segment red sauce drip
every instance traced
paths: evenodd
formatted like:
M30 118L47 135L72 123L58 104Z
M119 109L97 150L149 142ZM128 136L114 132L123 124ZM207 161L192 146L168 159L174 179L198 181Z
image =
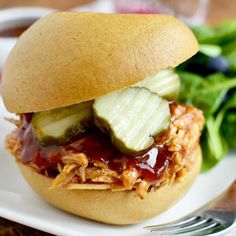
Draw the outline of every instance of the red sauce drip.
M142 176L146 179L153 181L157 179L165 168L167 167L169 163L167 159L169 152L166 147L156 144L152 146L149 150L142 154L137 156L128 156L121 153L113 146L107 137L103 134L96 130L91 134L86 137L83 142L75 142L66 146L66 150L69 150L73 152L82 152L86 154L89 158L91 162L98 161L108 164L110 168L119 172L120 173L125 169L133 168L133 167L140 171Z
M32 126L30 122L31 122L32 115L30 114L26 114L28 115L24 115L23 122L21 126L19 127L18 132L18 139L19 139L22 146L22 150L20 156L20 161L25 164L33 163L35 167L36 167L43 171L44 170L51 170L49 169L56 170L57 168L57 164L60 160L63 154L62 150L64 150L62 148L57 146L41 147L38 142L33 132L33 130Z
M82 152L86 154L91 164L97 161L105 163L112 169L121 173L123 170L131 168L136 168L144 179L154 182L160 177L164 170L168 167L169 163L168 156L169 158L171 154L164 144L168 136L168 132L167 132L160 136L154 145L143 153L136 156L130 156L120 153L111 143L107 136L101 133L99 130L95 129L86 134L70 144L59 146L42 147L37 141L31 125L31 115L23 115L23 122L19 129L18 137L22 145L22 149L20 157L21 162L37 166L41 171L45 170L50 171L57 170L57 164L65 154Z

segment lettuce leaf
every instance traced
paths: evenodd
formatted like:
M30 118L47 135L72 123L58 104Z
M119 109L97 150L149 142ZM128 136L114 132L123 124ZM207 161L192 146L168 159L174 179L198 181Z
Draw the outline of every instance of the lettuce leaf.
M236 132L236 115L235 111L229 113L229 111L236 107L236 93L229 99L227 99L228 94L232 89L236 88L236 78L229 78L222 74L215 74L205 77L188 72L178 71L181 81L181 86L179 100L180 102L193 105L203 110L206 121L206 124L201 139L201 143L203 154L203 161L202 170L206 171L215 166L228 152L228 147L236 147L236 140L235 136Z

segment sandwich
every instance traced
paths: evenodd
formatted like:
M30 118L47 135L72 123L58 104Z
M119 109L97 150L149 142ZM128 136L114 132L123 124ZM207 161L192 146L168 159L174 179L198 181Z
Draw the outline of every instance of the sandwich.
M135 15L62 12L52 14L34 23L20 38L8 58L3 71L2 92L4 103L9 112L17 114L18 119L8 119L17 126L6 138L6 148L15 158L20 171L33 190L49 203L75 215L101 222L120 225L133 224L162 213L183 196L197 177L201 164L201 152L199 141L204 122L203 112L194 107L177 102L181 84L179 76L175 73L175 67L187 60L198 51L198 43L189 28L174 17L165 15Z

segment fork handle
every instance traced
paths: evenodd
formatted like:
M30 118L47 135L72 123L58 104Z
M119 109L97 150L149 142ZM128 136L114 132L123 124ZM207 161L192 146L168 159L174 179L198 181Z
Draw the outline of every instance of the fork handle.
M236 179L231 186L213 203L213 210L229 212L233 212L236 213Z

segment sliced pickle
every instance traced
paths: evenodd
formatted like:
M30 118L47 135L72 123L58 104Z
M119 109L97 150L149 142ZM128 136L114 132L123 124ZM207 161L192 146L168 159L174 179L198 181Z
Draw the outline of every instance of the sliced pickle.
M112 143L123 153L133 155L142 151L150 147L154 141L154 137L164 130L168 128L170 120L170 114L168 101L162 98L155 93L151 92L147 88L132 87L96 98L93 105L95 125L104 132L109 133Z
M54 145L58 145L63 144L71 140L75 136L83 132L87 129L92 126L93 122L92 109L92 102L84 102L79 104L78 104L67 107L54 109L52 110L40 112L34 114L32 120L32 124L36 136L41 145L45 146Z
M180 81L179 77L173 70L169 69L170 70L163 70L159 71L154 75L137 84L136 86L141 87L147 88L151 91L156 93L164 98L168 99L169 100L174 100L178 97L180 89Z

